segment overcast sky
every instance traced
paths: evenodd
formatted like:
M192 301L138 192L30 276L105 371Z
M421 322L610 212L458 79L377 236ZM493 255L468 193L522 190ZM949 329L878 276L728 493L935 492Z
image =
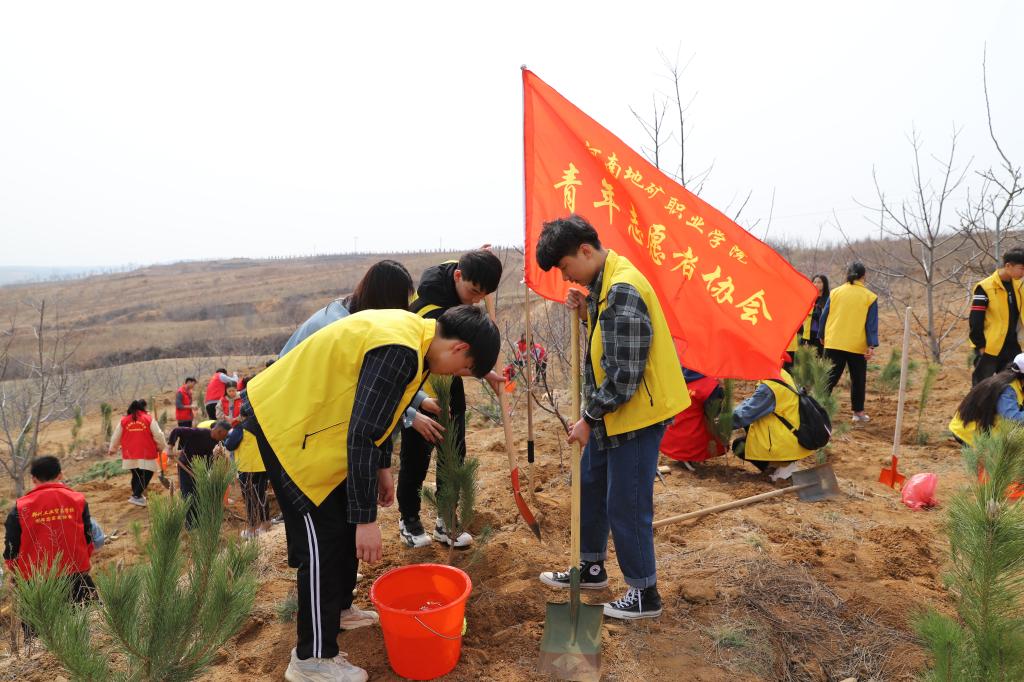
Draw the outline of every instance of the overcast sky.
M702 196L722 210L754 192L740 220L762 235L775 194L771 234L814 237L834 211L850 234L872 233L867 213L855 203L875 200L870 171L875 165L889 194L900 197L910 190L908 131L916 125L930 151L945 155L954 124L962 127L960 163L991 164L981 79L982 48L988 44L989 85L997 131L1009 156L1024 163L1024 87L1019 76L1024 3L1007 1L859 2L516 2L498 3L132 2L4 2L0 16L0 265L101 266L201 258L469 246L522 242L522 63L636 149L645 141L629 105L648 111L654 92L668 92L659 49L689 64L682 83L692 129L687 145L692 171L715 164Z

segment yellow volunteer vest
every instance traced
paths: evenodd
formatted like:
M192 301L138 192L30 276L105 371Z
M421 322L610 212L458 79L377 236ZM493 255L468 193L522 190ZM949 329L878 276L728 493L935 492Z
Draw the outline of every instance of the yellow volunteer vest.
M985 292L988 298L988 303L984 320L985 354L995 357L999 354L1009 330L1009 306L1007 292L997 271L985 279L977 283ZM1018 311L1022 310L1022 289L1020 280L1014 280L1012 286L1017 302Z
M247 433L243 433L242 440L234 452L235 463L238 471L245 473L257 473L266 471L255 437Z
M205 420L197 423L194 427L197 428L212 429L217 420Z
M803 324L801 331L801 338L806 341L809 341L811 338L811 328L812 318L811 313L809 313Z
M379 446L388 438L425 377L423 359L435 333L436 321L422 319L405 310L366 310L339 320L323 328L255 377L247 386L249 401L267 439L289 477L314 504L318 505L346 478L348 466L347 451L347 433L360 371L366 352L387 345L401 345L415 350L418 357L418 374L407 386L385 434L375 443Z
M786 350L786 352L793 354L797 349L800 336L799 330L794 336Z
M875 293L866 288L862 281L846 283L830 292L828 317L826 322L824 338L824 348L844 351L859 354L865 354L867 350L867 343L865 326L869 309L878 297Z
M973 422L965 424L957 411L954 415L948 427L950 431L968 445L973 445L974 437L977 431L977 424ZM1014 389L1019 407L1024 408L1024 390L1022 390L1020 379L1016 379L1009 385ZM997 425L1003 420L997 414L994 424Z
M603 312L610 287L618 283L628 283L637 289L645 304L652 323L653 337L641 385L628 401L603 417L608 435L616 435L640 429L670 419L690 405L690 399L671 335L659 301L648 281L627 259L609 250L604 264L601 289L598 300L597 317ZM604 381L606 374L602 365L603 347L597 320L588 320L590 359L598 387Z
M792 425L794 429L800 427L798 394L774 382L763 382L772 392L775 399L774 414L770 414L755 421L748 429L744 453L745 459L763 461L789 461L803 459L814 452L803 448L799 444L795 435L775 415L776 413ZM790 374L782 369L781 380L795 389L795 385Z

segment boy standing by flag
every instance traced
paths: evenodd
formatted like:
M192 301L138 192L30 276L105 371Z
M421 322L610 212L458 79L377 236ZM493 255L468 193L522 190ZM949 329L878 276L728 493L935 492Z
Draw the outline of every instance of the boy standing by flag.
M545 271L558 267L564 279L590 288L589 296L572 288L565 303L588 323L584 380L585 409L582 418L571 427L568 440L585 446L581 463L581 588L602 589L609 584L605 567L609 529L615 542L618 561L629 590L622 598L604 605L604 615L620 619L652 618L661 615L662 603L657 588L653 530L653 485L657 470L659 447L666 425L691 402L668 326L658 299L647 279L626 258L602 247L596 231L583 217L575 215L545 223L536 247L537 263ZM570 571L542 572L539 579L551 587L570 588Z

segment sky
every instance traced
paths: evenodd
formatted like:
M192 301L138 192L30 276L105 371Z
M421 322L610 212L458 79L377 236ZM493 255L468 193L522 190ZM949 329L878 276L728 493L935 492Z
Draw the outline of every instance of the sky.
M1024 164L1024 89L1019 78L1019 33L1024 24L1024 3L1010 1L790 2L390 2L0 2L0 266L110 267L194 259L470 247L483 243L522 244L523 224L521 63L634 148L644 145L644 134L629 107L645 112L670 90L661 53L687 66L680 83L687 110L688 175L714 163L701 197L732 215L750 192L740 223L774 239L837 240L836 220L851 237L876 234L867 205L876 203L872 169L891 198L910 196L912 155L906 136L916 128L929 154L947 155L951 131L960 128L958 167L983 168L995 160L985 118L981 60L985 45L994 124L1006 153ZM926 173L938 166L926 156Z

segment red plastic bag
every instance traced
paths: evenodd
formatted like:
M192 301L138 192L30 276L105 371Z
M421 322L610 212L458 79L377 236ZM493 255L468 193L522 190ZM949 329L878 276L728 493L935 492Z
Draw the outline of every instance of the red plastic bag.
M938 480L937 474L931 473L920 473L912 476L905 484L902 489L902 500L905 505L912 509L930 508L938 505L938 501L934 496Z

